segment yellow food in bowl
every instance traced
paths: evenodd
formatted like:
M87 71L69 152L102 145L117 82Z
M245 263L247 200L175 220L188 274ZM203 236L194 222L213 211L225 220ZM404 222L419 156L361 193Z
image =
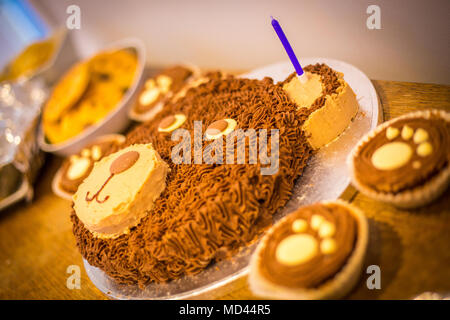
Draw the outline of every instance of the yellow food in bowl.
M17 79L22 76L26 76L34 72L51 58L54 52L55 48L55 43L51 39L42 41L35 42L26 47L17 57L8 64L0 76L0 81L6 81L4 80L12 81Z
M88 60L77 64L68 71L55 87L44 108L43 117L43 127L45 135L48 141L53 144L61 143L80 134L85 129L99 122L116 107L133 82L137 64L137 56L128 50L115 50L100 53Z

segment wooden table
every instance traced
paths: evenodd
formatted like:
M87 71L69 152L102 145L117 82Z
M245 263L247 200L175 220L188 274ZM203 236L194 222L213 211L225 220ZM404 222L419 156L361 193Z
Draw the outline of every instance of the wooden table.
M0 299L107 299L104 295L94 286L85 273L81 256L76 247L69 218L70 202L60 199L51 192L51 180L62 160L49 156L36 185L35 197L32 203L26 204L22 202L0 213ZM354 299L406 299L428 290L439 292L450 293L450 189L439 199L429 206L414 211L400 210L393 207L370 199L358 193L350 187L343 195L351 202L362 209L369 219L370 233L370 242L365 267L372 264L379 265L381 269L381 290L368 290L366 284L367 274L363 272L360 282L347 298ZM429 108L438 108L450 111L450 86L373 80L381 102L385 120L413 111ZM214 297L228 299L254 299L247 286L245 278L234 283L203 298ZM81 267L81 289L67 289L66 282L68 277L67 268L73 264Z

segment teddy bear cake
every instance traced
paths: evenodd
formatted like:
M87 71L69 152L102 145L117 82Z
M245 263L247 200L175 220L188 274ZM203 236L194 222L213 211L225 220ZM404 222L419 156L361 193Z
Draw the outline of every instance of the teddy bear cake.
M314 150L333 140L348 126L358 107L353 93L340 74L325 65L316 65L305 68L310 74L312 91L295 83L292 76L281 83L274 84L272 79L253 80L223 75L219 72L209 74L202 82L192 86L176 99L168 100L154 118L138 126L129 133L120 151L113 153L96 163L89 176L82 183L75 194L72 215L73 229L79 250L90 265L98 267L119 283L145 285L151 282L164 282L200 272L216 261L232 256L238 249L256 239L272 222L272 217L290 198L295 181L301 174ZM245 143L243 158L228 155L239 148L239 139L227 139L239 131L255 133L257 142L267 138L267 156L251 161L252 150L251 143ZM327 117L319 114L341 110L347 111L336 123L337 128L328 128L333 122L323 123L327 128L318 135L317 125ZM299 95L292 95L297 90L302 91L301 98L307 103L299 105ZM214 163L206 161L207 157L214 158ZM269 168L274 169L269 173L263 173ZM252 140L244 135L244 141ZM173 154L179 155L176 161Z

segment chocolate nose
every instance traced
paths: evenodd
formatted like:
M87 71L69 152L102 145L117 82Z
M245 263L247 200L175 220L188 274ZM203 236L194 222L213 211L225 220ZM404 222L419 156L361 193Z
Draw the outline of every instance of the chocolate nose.
M134 165L139 158L139 153L136 151L129 151L116 158L113 162L110 167L110 170L111 174L118 174L128 169Z

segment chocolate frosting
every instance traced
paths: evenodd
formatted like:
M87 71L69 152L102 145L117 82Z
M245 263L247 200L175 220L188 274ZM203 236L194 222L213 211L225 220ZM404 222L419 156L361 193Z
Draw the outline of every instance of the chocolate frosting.
M174 66L163 71L161 74L165 75L171 78L173 82L170 89L172 92L176 92L180 90L184 85L187 79L192 76L193 72L189 69L185 67L181 66Z
M384 129L362 146L357 154L354 162L356 178L362 183L380 192L389 192L396 193L422 185L437 174L450 163L450 124L436 115L432 115L430 119L419 118L401 119L393 123L390 127L398 129L401 132L404 125L408 126L415 131L419 128L425 129L429 136L428 141L431 145L433 150L431 154L427 156L421 156L416 152L418 145L413 140L413 138L406 140L399 134L395 139L389 140L386 135L386 129ZM396 169L390 170L380 170L374 167L371 160L374 153L378 148L389 142L404 142L411 146L413 154L410 160L407 164ZM416 161L420 162L420 168L414 167Z
M335 204L314 204L314 205L303 207L288 216L283 222L276 226L268 238L264 248L260 252L260 257L259 268L263 276L274 283L293 288L315 288L334 276L343 266L352 252L357 239L357 223L351 213L345 207ZM279 262L276 257L276 250L280 242L287 237L297 233L292 230L292 223L297 219L303 219L308 222L308 227L303 233L311 235L320 243L321 239L316 231L311 228L311 217L314 215L320 215L335 226L336 230L332 238L336 241L337 248L335 252L330 254L324 254L319 251L312 259L303 263L293 266L287 266Z
M208 74L209 82L188 90L187 95L175 103L169 102L155 118L139 126L128 134L125 146L137 143L152 143L164 161L168 163L171 170L167 178L167 186L155 204L154 209L129 233L113 240L96 238L85 228L76 215L72 213L73 228L79 250L90 264L100 268L120 283L138 283L142 286L151 281L162 282L178 278L185 274L196 274L216 260L224 258L251 241L266 227L271 224L273 214L285 204L291 195L295 179L299 176L312 152L301 129L301 125L308 117L310 110L300 110L290 101L280 85L275 85L269 77L261 81L222 76L219 72ZM280 129L279 150L279 171L273 175L261 175L261 164L227 164L221 165L199 164L191 165L185 164L175 165L171 160L171 149L179 141L171 141L170 135L158 133L158 126L163 118L176 113L186 114L187 119L182 128L189 130L193 136L193 121L203 120L203 130L218 119L230 118L237 120L237 128L248 129ZM203 150L208 147L208 142L203 142Z

